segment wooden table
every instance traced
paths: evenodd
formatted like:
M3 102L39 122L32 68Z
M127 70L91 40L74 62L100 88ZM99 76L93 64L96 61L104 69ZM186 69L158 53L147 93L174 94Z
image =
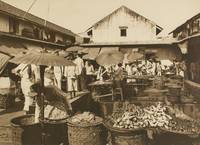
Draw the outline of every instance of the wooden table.
M130 86L132 90L135 90L135 95L138 95L140 91L141 93L142 89L143 91L145 87L149 85L146 83L128 83L127 86ZM133 94L132 93L132 95L133 95Z
M99 98L110 96L112 96L112 100L113 98L113 82L111 81L95 81L97 82L93 82L89 84L89 85L91 89L91 93L93 98L97 100L99 100Z
M146 83L150 81L151 78L152 80L152 76L144 75L140 76L132 75L128 75L130 76L125 76L126 79L135 79L136 81L136 83Z

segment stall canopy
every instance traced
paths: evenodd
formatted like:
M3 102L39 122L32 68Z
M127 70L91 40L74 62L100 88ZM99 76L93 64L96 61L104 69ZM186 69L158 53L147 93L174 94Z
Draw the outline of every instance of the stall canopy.
M116 51L114 52L119 51L119 47L102 47L99 53L99 55L103 53L111 52Z
M6 65L10 59L11 57L5 54L1 53L0 54L0 74L1 74L6 66Z
M95 60L99 53L100 49L101 48L96 47L94 48L85 48L82 50L78 52L81 53L85 53L87 54L83 56L83 59Z
M181 58L181 53L180 49L179 49L176 47L171 47L173 46L167 47L167 46L165 47L159 47L145 48L145 52L143 53L148 54L154 54L154 56L158 58L160 60L173 60L175 59L180 60Z
M120 46L119 51L125 54L127 53L134 52L138 52L139 50L140 49L136 47L135 49L135 47L131 48L125 48L121 47Z
M37 45L33 45L24 43L24 46L28 49L29 53L30 51L33 52L39 52L43 50L43 48L41 46Z
M26 52L27 50L25 46L21 43L14 41L10 41L5 39L1 39L0 42L0 53L3 53L10 56L14 56L22 52Z

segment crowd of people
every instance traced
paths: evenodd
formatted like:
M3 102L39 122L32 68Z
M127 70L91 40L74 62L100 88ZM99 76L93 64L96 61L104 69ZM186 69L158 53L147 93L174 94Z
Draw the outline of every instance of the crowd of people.
M77 55L71 54L73 55L69 55L67 59L72 61L76 65L72 66L49 66L45 68L44 83L45 87L51 85L55 86L59 89L69 93L71 98L75 97L77 91L83 91L88 89L87 84L93 81L94 76L95 73L94 68L90 61L85 61L82 59L80 54L75 54ZM32 86L40 81L40 71L38 66L34 65L21 64L12 70L12 74L14 74L20 77L21 79L21 88L24 98L25 101L23 110L27 112L29 111L30 106L34 103L34 99L35 99L32 94L31 94L33 90L31 90ZM36 102L36 108L40 106ZM58 53L55 54L59 55Z
M68 55L67 59L71 61L76 65L72 66L49 66L45 68L44 82L45 86L51 85L55 86L59 89L69 93L70 98L76 97L76 92L88 90L89 89L88 84L89 84L95 81L112 80L116 81L116 85L122 85L121 82L124 81L125 76L141 76L145 75L154 76L161 76L167 73L167 72L171 72L177 75L184 75L184 64L176 61L175 60L171 66L163 65L160 61L152 59L146 60L141 61L137 60L133 62L125 63L120 63L116 65L108 66L101 66L97 64L94 60L83 60L81 54L77 54L71 53L73 54ZM33 104L34 98L30 94L32 85L40 80L39 67L35 65L30 65L20 64L19 66L12 70L12 73L16 74L21 77L21 89L25 99L24 106L24 111L29 111L29 107ZM126 78L126 83L130 83L134 79L130 79ZM55 53L58 55L60 53ZM37 109L37 103L36 106Z

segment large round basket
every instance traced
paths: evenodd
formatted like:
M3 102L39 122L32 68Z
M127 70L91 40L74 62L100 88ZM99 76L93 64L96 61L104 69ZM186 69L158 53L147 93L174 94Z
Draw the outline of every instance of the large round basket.
M45 118L43 121L45 127L46 139L45 141L47 145L54 145L67 144L68 140L67 135L67 118L59 119L51 119ZM42 122L41 118L40 117L40 122Z
M0 88L0 108L2 108L6 109L14 104L15 98L15 87L12 87L8 88Z
M106 143L106 133L102 124L103 119L99 117L96 117L96 121L94 123L80 124L76 124L71 121L71 119L69 119L67 125L68 123L68 135L69 145L105 145Z
M18 117L14 118L11 120L11 124L13 128L13 137L12 139L13 145L37 145L41 144L41 130L40 125L41 124L33 122L35 121L34 115L25 115Z
M113 124L111 120L107 120L104 122L104 126L110 131L111 135L111 143L114 145L145 145L147 144L147 140L146 131L145 129L132 129L134 130L128 129L122 129L113 127Z

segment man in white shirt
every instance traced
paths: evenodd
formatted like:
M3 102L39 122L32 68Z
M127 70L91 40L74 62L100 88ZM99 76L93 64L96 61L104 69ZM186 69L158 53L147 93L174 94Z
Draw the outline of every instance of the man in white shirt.
M81 80L82 82L82 76L83 78L82 73L84 66L84 62L82 58L81 59L80 54L77 54L77 56L75 60L74 61L75 65L76 63L76 73L78 81L78 87L80 91L83 90L84 86L83 87Z
M62 74L61 67L59 66L54 66L54 70L55 80L55 84L60 90L61 88L61 82Z
M85 64L86 71L87 81L87 87L89 83L90 84L93 80L94 82L94 77L95 71L93 66L90 61L86 61Z
M27 112L29 111L29 107L33 104L33 99L29 94L30 90L31 92L30 87L33 83L33 81L31 77L32 75L29 74L32 73L31 70L31 65L23 64L21 64L17 66L13 71L13 73L16 73L20 75L21 77L21 86L22 92L25 98L24 106L23 110Z

